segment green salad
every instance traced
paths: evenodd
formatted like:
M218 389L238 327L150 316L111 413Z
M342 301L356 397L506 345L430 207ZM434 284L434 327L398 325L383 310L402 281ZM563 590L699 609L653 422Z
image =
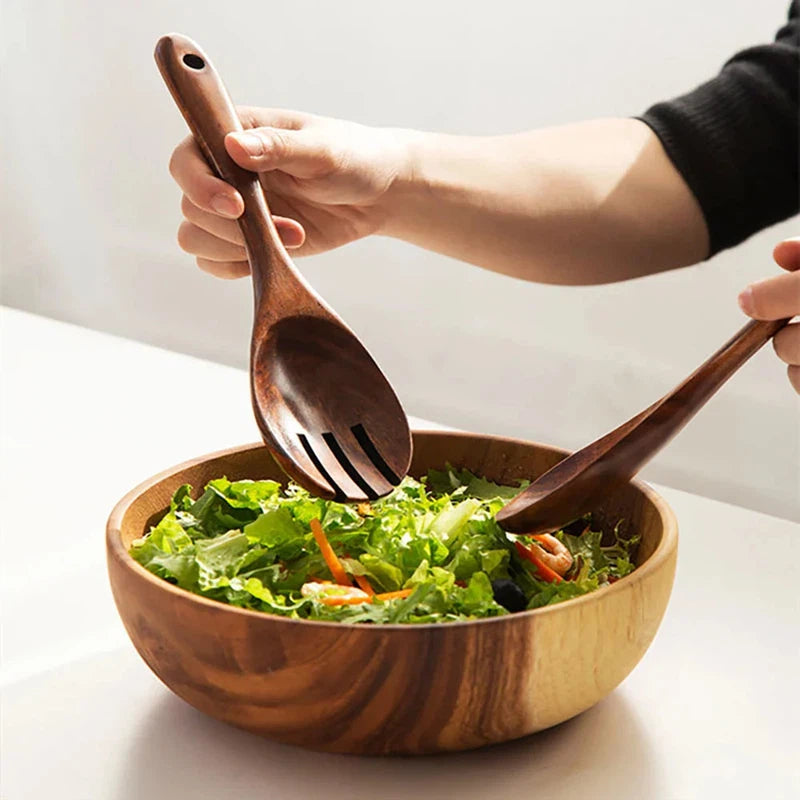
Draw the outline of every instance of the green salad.
M555 533L532 537L507 534L495 523L495 513L525 486L499 486L461 469L432 470L421 482L407 476L389 496L370 503L344 504L315 498L294 483L284 487L274 481L229 480L222 478L210 481L195 501L187 484L176 490L167 513L144 537L131 543L130 554L152 573L191 592L236 606L288 617L355 623L436 623L492 617L553 604L585 594L628 574L634 568L633 555L638 538L621 538L617 529L607 542L600 531L594 531L588 516Z

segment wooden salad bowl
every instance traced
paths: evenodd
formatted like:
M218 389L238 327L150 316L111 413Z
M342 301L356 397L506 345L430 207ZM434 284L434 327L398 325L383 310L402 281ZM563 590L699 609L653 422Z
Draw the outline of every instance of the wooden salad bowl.
M127 547L163 514L175 489L187 482L197 491L215 477L283 480L281 471L261 444L235 448L189 461L149 479L125 496L112 511L107 528L108 570L116 605L132 642L149 667L172 691L205 714L265 737L313 749L352 754L418 754L469 749L513 739L553 726L586 710L612 691L633 670L653 639L666 608L673 581L677 552L677 524L672 510L653 489L637 481L624 485L594 513L604 526L622 520L641 536L635 571L612 585L561 604L501 617L467 622L414 625L363 625L288 619L218 603L181 589L153 575L129 556ZM464 433L415 432L412 476L449 463L503 484L537 477L567 455L564 450L524 441Z

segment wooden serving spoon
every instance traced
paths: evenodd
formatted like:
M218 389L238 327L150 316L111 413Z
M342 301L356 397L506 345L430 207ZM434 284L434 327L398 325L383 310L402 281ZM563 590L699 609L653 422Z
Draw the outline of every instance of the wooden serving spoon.
M496 515L497 521L504 530L516 533L542 533L556 530L594 508L617 486L633 477L695 414L737 369L741 366L790 320L769 321L751 321L677 387L647 409L593 443L569 456L545 473L518 495Z
M214 67L198 45L183 35L173 34L159 39L154 55L163 78L208 163L219 177L235 187L244 199L245 211L238 221L244 237L253 280L255 307L250 356L251 397L254 413L264 441L287 474L317 496L354 501L372 500L391 491L409 469L412 449L408 420L387 379L351 330L314 292L295 268L278 235L258 175L240 168L228 155L223 143L227 133L243 129L231 100Z

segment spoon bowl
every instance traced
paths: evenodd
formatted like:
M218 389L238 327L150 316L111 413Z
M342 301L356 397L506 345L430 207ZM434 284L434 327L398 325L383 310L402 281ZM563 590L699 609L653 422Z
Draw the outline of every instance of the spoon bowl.
M410 436L405 415L395 395L364 347L341 325L320 317L294 316L284 318L270 326L264 338L257 338L252 357L252 400L263 436L272 440L274 452L287 474L293 477L299 473L295 465L300 464L307 488L310 476L318 474L324 479L313 487L314 494L340 499L371 500L388 493L407 471L411 451Z

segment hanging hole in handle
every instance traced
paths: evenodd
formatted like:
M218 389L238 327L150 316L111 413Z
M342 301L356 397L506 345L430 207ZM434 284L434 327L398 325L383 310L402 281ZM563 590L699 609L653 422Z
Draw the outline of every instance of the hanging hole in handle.
M204 69L205 64L204 60L199 56L192 53L188 53L183 56L183 62L189 67L196 70Z

